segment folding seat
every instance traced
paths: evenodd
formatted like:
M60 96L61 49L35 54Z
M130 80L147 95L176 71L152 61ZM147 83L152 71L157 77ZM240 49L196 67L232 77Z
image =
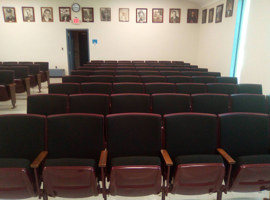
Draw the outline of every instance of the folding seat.
M176 91L177 93L192 94L201 93L205 93L207 92L207 88L205 84L199 83L176 83Z
M75 75L86 76L93 75L93 71L95 70L72 70L71 73L71 75Z
M226 83L237 84L238 80L237 82L237 77L216 77L217 79L217 83Z
M266 95L266 99L267 109L267 113L270 114L270 95Z
M181 72L186 71L190 72L197 71L197 68L196 70L192 69L189 67L178 66L174 68L178 69L176 70L178 71L182 74ZM189 76L191 75L186 75ZM184 75L183 74L183 76L184 76Z
M225 191L242 192L256 192L264 190L269 190L270 186L270 155L269 148L270 144L269 139L269 116L265 114L253 113L231 113L229 114L223 114L219 115L220 125L220 142L221 146L236 163L232 169L227 169L231 175L231 179L227 181Z
M70 94L76 94L80 93L80 84L78 83L53 83L55 84L50 84L48 87L49 94L65 94L69 95Z
M138 75L143 76L153 76L158 75L156 76L160 75L160 72L158 71L139 71L137 70Z
M115 83L113 84L113 88L112 90L114 94L121 93L145 93L145 91L144 84L142 83L128 82L125 82L121 83Z
M141 76L141 79L143 83L147 83L158 82L167 82L166 77L164 76L159 76L155 75L157 76Z
M23 199L37 196L41 197L40 187L41 179L39 166L42 166L43 158L48 154L45 151L45 116L25 114L16 114L12 115L1 115L0 118L0 192L0 199Z
M41 74L40 65L38 64L29 64L25 65L20 65L23 66L27 66L29 69L30 85L30 87L33 87L38 86L39 92L41 92Z
M91 113L107 115L109 113L110 101L109 95L105 94L75 94L69 96L70 104L70 112L73 113Z
M94 72L93 70L93 75L103 75L101 76L108 75L114 75L115 71L111 70L95 70Z
M136 61L130 61L134 64L144 64L146 62L142 61L136 60L138 61L134 60Z
M165 76L179 76L182 74L178 71L160 71L160 75Z
M137 71L135 70L117 70L115 73L115 75L129 75L127 76L132 75L137 75Z
M209 93L213 93L228 94L232 94L236 93L236 85L231 83L210 83L206 84L207 86L207 92Z
M186 65L189 67L194 69L198 69L198 65Z
M166 64L171 64L171 61L159 61L159 63Z
M158 114L162 115L166 114L182 112L188 112L190 111L191 101L190 95L185 94L169 93L165 93L161 94L153 94L152 97L152 112Z
M189 76L167 76L167 82L174 83L188 83L192 82L192 78Z
M237 93L243 93L258 94L262 94L262 85L260 84L237 84Z
M221 73L219 72L201 72L201 76L211 76L220 77L221 75Z
M135 69L138 71L143 71L141 72L147 71L145 72L149 71L151 72L152 71L158 71L154 69L156 68L155 67L151 67L147 66L149 67L136 67Z
M145 91L147 94L162 93L175 93L176 91L175 84L173 83L163 83L165 82L160 83L156 82L157 83L145 83Z
M16 95L14 79L14 71L10 70L0 70L0 101L4 101L11 100L11 101L13 108L15 108L16 100Z
M91 60L91 63L96 64L100 64L105 62L102 60Z
M181 75L184 76L201 76L202 72L194 71L181 71Z
M117 75L114 77L114 81L115 83L124 82L141 82L141 80L140 76L132 75Z
M216 77L208 76L192 76L192 82L195 83L216 83L217 81L216 82Z
M81 70L81 71L85 70L86 71L91 71L96 70L99 68L96 66L80 66L82 67L77 67L76 71L77 70Z
M143 196L160 193L162 190L162 199L165 199L165 192L167 188L161 180L162 176L162 169L161 165L162 161L166 157L161 158L160 150L164 153L161 149L161 116L156 114L136 113L124 113L122 114L114 114L108 115L106 119L107 125L107 129L106 133L108 148L108 176L110 181L109 190L109 194L113 196L119 195L120 196ZM166 162L167 167L171 165L171 162Z
M130 64L132 62L130 61L120 60L122 61L118 61L118 65L119 63L122 64Z
M90 77L85 75L71 75L67 76L63 76L62 79L62 83L79 83L90 82Z
M226 113L230 111L229 100L229 95L225 94L211 94L206 93L202 94L195 94L191 95L192 103L192 107L191 105L192 111L193 112L204 113L217 114Z
M117 64L117 61L115 60L105 60L104 63L107 64Z
M17 65L19 63L17 62L11 61L7 61L2 63L4 64L2 65Z
M16 63L17 64L21 65L20 64L24 65L29 64L35 64L32 62L28 61L25 61Z
M81 86L81 92L84 93L88 93L105 94L111 94L112 90L112 83L106 83L108 82L101 83L103 82L93 82L89 83L82 83Z
M120 64L120 66L118 65L117 69L116 67L116 72L119 71L136 71L136 68L135 67L131 65L132 66L125 65L121 66Z
M135 112L147 113L151 112L151 101L150 96L149 94L131 93L125 93L121 94L112 94L111 97L111 113L116 113Z
M154 67L154 69L160 71L160 72L167 71L177 71L176 67L170 67L172 66L168 67L169 66L165 67Z
M48 128L48 156L45 162L43 170L43 181L45 197L49 196L51 197L74 198L80 198L92 196L97 196L100 191L100 187L97 181L99 178L99 171L96 167L100 164L98 160L104 149L103 131L104 123L103 115L93 114L74 114L52 115L48 117L47 124Z
M159 62L157 61L147 60L149 61L145 61L145 63L150 64L155 64Z
M47 81L48 86L50 83L49 68L49 62L34 62L34 64L38 64L40 65L41 81L41 82L45 82Z
M194 71L203 72L208 72L208 69L206 68L191 68L191 66L189 67L190 69L190 71ZM211 76L212 76L212 75L211 74Z
M90 81L88 82L105 82L112 83L114 79L114 76L110 75L90 75L92 76L88 76L90 77Z
M231 97L231 111L234 112L248 112L263 113L267 113L267 105L265 95L255 94L232 94Z
M165 140L166 149L174 164L174 169L172 175L170 186L172 194L193 195L218 192L218 200L221 200L220 196L222 188L222 184L225 172L225 169L222 157L217 152L217 116L212 114L196 113L178 113L176 114L169 114L164 116L165 124Z

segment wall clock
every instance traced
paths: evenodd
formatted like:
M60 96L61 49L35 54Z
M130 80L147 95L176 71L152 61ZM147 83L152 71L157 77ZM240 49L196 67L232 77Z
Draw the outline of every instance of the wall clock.
M75 12L79 12L80 10L80 5L78 3L74 3L73 5L72 3L72 10Z

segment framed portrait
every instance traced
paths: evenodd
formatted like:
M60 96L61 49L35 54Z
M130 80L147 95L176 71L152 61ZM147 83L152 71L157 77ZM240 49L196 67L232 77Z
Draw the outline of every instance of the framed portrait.
M188 9L187 18L187 23L198 23L198 19L199 11L198 9Z
M100 8L100 11L101 21L111 21L111 8Z
M153 8L152 11L152 23L163 23L163 18L164 10L161 8Z
M59 7L59 21L62 22L70 22L71 18L71 8L69 7Z
M85 22L94 22L94 9L91 7L92 8L88 7L83 7L82 10L82 21Z
M129 22L129 8L119 8L119 22Z
M15 8L13 7L3 7L2 10L3 8L4 20L6 22L16 22L16 15Z
M169 12L169 23L180 23L181 15L181 9L175 9L173 8L169 10L170 14Z
M206 23L207 15L207 9L204 9L202 12L202 24L205 24Z
M222 22L223 8L223 4L219 5L216 7L216 18L215 22L218 23Z
M227 0L226 6L226 10L225 17L232 17L233 15L234 1L235 0Z
M139 23L147 23L147 8L137 8L136 11L136 22Z
M209 10L208 23L212 23L213 21L214 12L214 8L212 8L210 9Z
M23 21L26 22L35 22L35 18L34 9L33 7L22 7Z
M51 7L41 7L41 14L42 22L53 22L53 8Z

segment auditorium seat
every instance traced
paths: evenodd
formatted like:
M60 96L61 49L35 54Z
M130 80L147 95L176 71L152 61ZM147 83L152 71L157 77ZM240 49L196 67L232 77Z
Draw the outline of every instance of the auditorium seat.
M217 77L217 83L226 83L237 84L238 83L237 78L238 77Z
M60 114L67 113L69 110L68 100L68 96L64 94L36 94L34 95L29 95L27 98L27 113L30 114L50 115L55 114Z
M94 70L93 73L93 75L103 75L101 76L108 75L112 75L112 77L115 73L115 71L111 70Z
M82 83L81 86L81 92L84 93L90 93L107 94L111 94L112 90L112 83L100 82L92 82L90 83Z
M14 71L10 70L0 70L0 101L4 101L11 100L11 105L12 103L13 108L15 108L16 100L16 85L14 81Z
M199 83L177 83L176 86L176 91L177 93L192 94L201 93L205 93L207 92L207 88L205 84Z
M171 93L166 93L164 94L153 94L152 97L152 112L158 114L162 115L166 114L184 112L190 112L191 100L190 95L185 94Z
M192 76L192 82L195 83L206 83L204 84L209 83L215 83L217 82L216 77L210 76Z
M192 78L189 76L167 76L167 82L174 83L188 83L192 82Z
M191 96L192 104L191 109L192 107L192 112L204 113L217 114L226 113L230 111L229 104L229 95L225 94L214 94L204 93L202 94L192 94Z
M234 94L232 95L231 96L231 108L232 112L248 112L263 113L267 113L267 106L266 99L265 95L255 94Z
M179 76L182 74L180 72L176 71L160 71L160 75L165 76Z
M107 115L109 113L110 99L109 95L105 94L75 94L69 96L70 104L70 112L73 113L91 113Z
M105 82L112 83L114 79L114 76L110 75L90 75L92 76L88 76L90 77L90 81L87 82Z
M228 83L208 83L207 86L207 92L209 93L213 93L228 94L232 94L236 93L236 84Z
M217 141L218 137L217 132L217 116L212 114L194 113L181 113L176 114L169 114L164 116L165 120L165 133L166 149L168 152L174 163L174 169L172 170L171 189L171 194L194 195L213 193L218 193L218 197L222 191L222 184L225 172L225 168L222 157L217 152Z
M226 151L228 155L232 157L236 162L232 169L228 168L227 170L231 176L230 181L227 181L227 186L225 191L240 192L258 192L264 190L269 190L270 174L269 129L269 116L265 114L251 113L231 113L229 114L223 114L219 115L220 123L220 133L221 147Z
M125 82L121 83L115 83L113 84L113 88L112 90L114 94L121 93L145 93L144 83L143 85L143 83L129 82Z
M69 95L70 94L76 94L80 93L80 84L78 83L53 83L55 84L50 84L48 87L49 94L65 94Z
M111 97L111 113L118 113L133 112L150 113L151 111L151 101L150 96L149 94L129 93L125 93L121 94L112 94Z
M135 70L117 70L115 73L115 75L124 75L128 76L131 75L135 75L136 76L137 75L137 71Z
M244 84L238 84L237 87L237 93L242 93L257 94L262 94L262 85L260 84L246 84L242 83Z
M93 75L93 70L72 70L71 73L71 75L75 75L86 76Z
M70 75L66 76L63 76L62 79L62 83L79 83L90 82L90 77L85 75Z
M52 115L48 117L48 157L44 165L43 173L44 195L51 197L74 198L82 198L92 196L97 196L99 192L99 185L97 182L99 175L99 171L97 168L102 150L105 149L104 143L103 128L104 120L102 115L92 114L64 114L60 115Z
M147 70L144 71L140 70L140 72L137 68L137 74L141 76L159 76L160 74L160 72L158 71L145 71Z
M20 114L15 114L11 115L1 115L0 118L0 192L0 199L22 199L41 196L42 195L39 188L41 183L40 174L40 167L47 153L45 150L45 117L40 115Z
M108 157L108 177L110 181L109 190L109 194L113 196L129 196L133 197L138 196L144 196L154 194L158 194L163 191L166 190L164 185L162 185L162 170L160 150L161 150L161 116L156 114L137 113L126 113L122 114L112 114L107 116L107 129Z
M47 81L48 86L50 83L49 67L49 62L34 62L34 64L38 64L40 65L41 77L41 82L45 82Z
M145 91L147 94L164 93L175 93L176 91L175 84L173 83L163 83L165 82L160 83L156 82L157 83L145 83Z
M140 76L134 75L116 75L114 78L114 83L127 82L141 82Z
M158 82L167 82L166 78L165 76L161 76L155 75L157 76L152 75L154 76L141 76L141 79L143 83L147 83Z

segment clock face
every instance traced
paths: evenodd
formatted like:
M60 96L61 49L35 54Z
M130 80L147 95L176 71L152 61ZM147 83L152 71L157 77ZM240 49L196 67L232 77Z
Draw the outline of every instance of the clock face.
M72 10L75 12L78 12L80 9L80 5L78 3L74 3L72 6Z

